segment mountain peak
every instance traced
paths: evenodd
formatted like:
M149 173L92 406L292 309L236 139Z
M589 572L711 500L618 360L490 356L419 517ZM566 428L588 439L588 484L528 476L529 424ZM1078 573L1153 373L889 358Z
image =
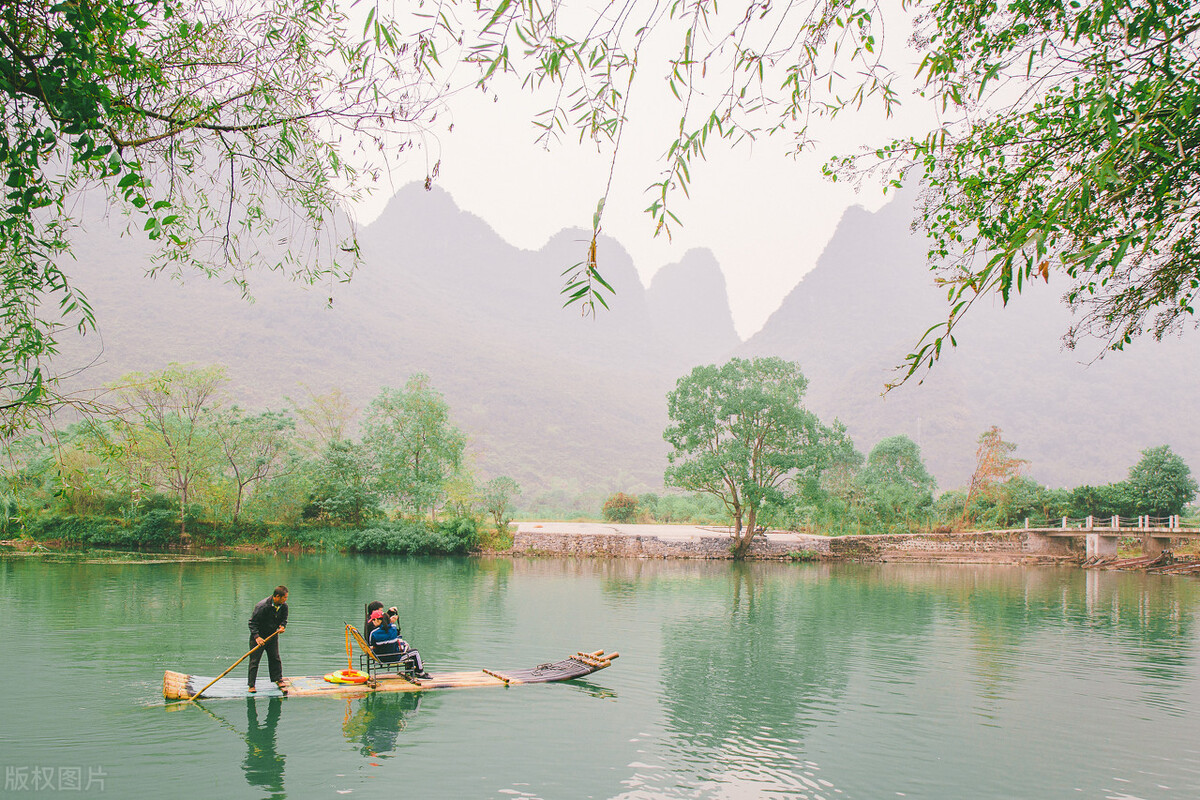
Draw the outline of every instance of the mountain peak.
M674 342L687 367L728 352L740 344L733 322L724 274L711 251L704 247L688 250L679 262L664 266L654 276L647 292L647 299L654 322L663 339Z

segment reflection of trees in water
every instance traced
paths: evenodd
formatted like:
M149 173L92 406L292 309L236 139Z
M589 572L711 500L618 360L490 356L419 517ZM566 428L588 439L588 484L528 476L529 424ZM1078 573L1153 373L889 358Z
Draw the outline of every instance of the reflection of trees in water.
M348 699L346 714L343 724L343 732L348 743L360 745L360 752L365 756L384 756L395 750L399 735L407 726L408 719L414 716L420 705L420 694L408 692L374 692L357 699Z
M751 565L733 565L718 592L706 587L696 589L696 609L688 618L668 623L663 632L663 695L672 741L666 744L701 773L722 772L721 782L745 780L769 771L772 782L793 783L804 770L802 740L808 730L830 719L837 697L845 692L852 665L869 649L871 662L885 664L897 681L914 668L909 651L898 643L923 635L930 625L932 601L927 594L900 587L830 579L826 570L780 572Z
M957 567L905 565L888 565L876 568L882 580L920 590L942 599L950 613L965 615L976 673L983 698L998 699L1021 677L1021 665L1028 662L1020 649L1039 635L1058 631L1069 637L1103 637L1131 661L1131 669L1149 678L1147 699L1166 702L1151 687L1168 685L1194 657L1193 637L1195 610L1200 599L1200 586L1195 581L1166 579L1153 575L1077 569L1018 569L1002 566ZM1066 638L1059 649L1059 658L1079 660L1078 672L1102 665L1088 663L1092 649L1083 639Z
M248 783L266 790L266 797L285 798L283 776L286 757L276 751L276 733L282 707L282 697L269 697L267 701L267 709L264 721L260 724L258 714L258 703L255 698L246 698L247 718L247 732L245 737L247 749L243 767Z
M803 776L803 741L808 731L831 720L852 679L877 684L874 694L937 689L937 672L946 665L930 658L948 646L933 639L959 634L978 697L988 703L1010 697L1028 676L1032 658L1065 659L1068 673L1109 666L1093 663L1098 651L1128 658L1129 670L1149 677L1133 689L1143 701L1164 705L1182 665L1194 659L1194 620L1200 585L1162 578L1056 569L906 565L802 567L745 564L706 574L685 589L691 613L664 623L662 690L672 760L688 761L699 776L726 784L770 772L772 782ZM641 591L684 591L677 582L655 587L653 569L638 585ZM627 576L613 574L614 597Z

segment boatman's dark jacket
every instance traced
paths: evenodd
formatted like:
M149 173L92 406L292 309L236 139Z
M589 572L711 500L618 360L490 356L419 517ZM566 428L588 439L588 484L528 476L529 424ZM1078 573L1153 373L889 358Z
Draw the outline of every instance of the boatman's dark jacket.
M272 596L259 602L254 608L249 621L250 636L252 640L257 637L266 638L277 631L280 625L286 626L288 617L288 607L286 603L281 604L276 610Z

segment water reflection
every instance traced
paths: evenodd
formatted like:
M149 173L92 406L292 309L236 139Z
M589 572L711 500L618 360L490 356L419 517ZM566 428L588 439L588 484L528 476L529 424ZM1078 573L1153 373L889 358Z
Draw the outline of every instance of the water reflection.
M867 625L886 635L895 631L896 617L921 618L922 614L897 602L888 620L865 617L851 600L843 600L823 589L829 583L782 580L751 565L737 565L728 572L720 600L703 605L691 618L667 622L663 631L662 695L668 718L670 760L687 762L702 783L715 782L734 794L756 785L789 786L789 791L800 790L811 780L814 765L804 763L802 742L807 731L829 717L847 682L846 636ZM638 778L643 783L653 778L650 772ZM655 786L655 791L669 791L667 786Z
M243 767L247 781L253 787L259 787L265 791L265 798L285 798L283 778L286 757L276 749L277 730L282 708L282 697L268 697L265 717L260 724L258 702L252 698L246 699L247 729L245 739L247 746Z
M422 698L419 693L401 692L377 692L368 694L358 699L347 700L346 713L342 727L344 736L349 743L358 745L362 755L370 757L385 756L396 749L399 734L407 727L409 720L415 716Z
M591 682L585 678L578 679L566 682L566 685L584 694L598 699L613 700L618 699L618 693L614 690L608 687L598 685Z
M42 763L46 753L69 745L76 762L109 765L114 797L153 798L169 785L173 797L324 795L376 796L384 784L432 798L497 796L675 798L781 797L868 800L905 794L930 800L1013 797L1129 797L1158 800L1200 796L1194 715L1200 710L1200 580L1072 569L982 566L729 564L591 560L433 561L305 557L169 565L54 563L0 558L0 674L24 674L31 651L71 665L72 679L95 688L85 704L37 675L3 698L0 751L11 765ZM357 617L363 597L380 596L405 607L415 641L446 669L533 664L579 647L612 647L624 655L613 667L577 683L523 690L429 694L420 719L415 695L288 699L286 722L279 699L213 701L208 707L230 721L186 713L149 713L163 667L215 675L239 654L245 611L266 586L282 582L300 598L284 658L288 674L324 674L339 660L342 624ZM63 623L44 614L67 596L97 634L57 636Z

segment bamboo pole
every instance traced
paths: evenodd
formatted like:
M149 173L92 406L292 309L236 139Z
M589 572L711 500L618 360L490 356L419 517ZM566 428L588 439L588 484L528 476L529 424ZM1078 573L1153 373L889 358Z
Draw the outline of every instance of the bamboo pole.
M192 702L197 698L206 690L231 671L252 654L266 645L267 642L278 634L279 630L277 630L264 639L262 643L257 645L236 661L227 669L215 678L208 684L200 690L187 698L186 702Z

